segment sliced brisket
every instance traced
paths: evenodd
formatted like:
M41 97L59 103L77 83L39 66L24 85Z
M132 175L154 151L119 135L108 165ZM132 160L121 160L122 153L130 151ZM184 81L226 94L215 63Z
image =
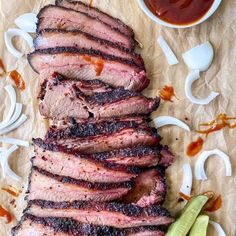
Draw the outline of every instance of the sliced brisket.
M47 5L41 9L38 15L37 14L38 19L38 23L37 32L46 29L52 29L57 28L55 29L74 30L80 30L93 35L99 38L107 40L120 45L128 49L133 50L134 48L134 38L126 35L99 20L95 18L90 16L86 13L81 12L70 9L64 7L52 5Z
M15 236L56 236L54 235L61 236L94 236L164 236L165 228L155 226L141 227L134 228L128 229L119 229L111 227L105 226L97 226L86 223L80 223L71 219L65 218L43 217L43 218L32 216L34 215L25 214L22 219L17 226L12 229L12 235Z
M80 1L76 1L60 0L56 0L56 5L61 6L68 8L73 9L77 11L83 12L111 26L112 29L118 30L124 34L130 37L134 37L134 33L132 29L117 18L115 18L105 13L94 7L89 6Z
M135 179L134 188L131 189L128 194L123 197L122 202L129 203L135 203L141 207L145 207L157 204L163 204L166 194L167 190L166 181L163 171L159 168L154 168L139 174Z
M79 179L91 182L109 183L113 183L127 181L137 176L135 172L138 172L137 168L127 167L125 165L113 164L97 160L85 155L81 155L78 153L68 150L63 152L59 151L61 149L52 145L45 143L40 139L35 139L34 142L35 152L35 156L32 161L34 166L47 171L53 174L65 176L68 176L75 179ZM47 147L47 149L44 148Z
M91 49L96 50L109 55L113 55L124 59L131 60L138 66L144 70L144 63L140 55L127 49L122 47L118 44L113 43L104 39L98 38L86 33L79 30L73 30L67 31L69 30L55 29L46 29L39 32L37 36L34 40L35 49L44 49L58 47L74 47L80 49L82 48L87 49Z
M123 87L130 90L137 91L141 91L147 87L149 83L149 80L146 75L146 72L138 67L132 60L128 60L114 56L108 55L98 51L92 50L63 47L56 47L56 48L37 50L28 55L28 60L31 66L36 72L40 74L42 80L51 76L55 71L69 78L86 80L97 79L114 87Z
M31 214L38 217L55 217L70 218L79 222L92 224L95 225L104 225L111 226L117 228L129 228L143 226L149 226L168 225L173 221L169 213L166 209L162 207L157 205L143 208L133 204L124 204L112 202L112 203L83 202L79 201L71 202L58 202L60 203L38 200L33 200L35 201L30 201L29 206L26 210L26 213Z
M133 121L119 121L115 123L112 121L105 121L98 123L85 123L79 124L77 123L73 125L63 129L59 129L51 127L46 134L45 141L54 144L62 146L66 148L73 149L82 153L94 153L101 152L110 151L114 149L118 149L143 145L150 146L154 146L158 144L161 138L157 133L156 129L150 127L146 124L138 124Z
M118 199L126 194L130 190L132 186L132 182L128 181L119 183L92 183L87 181L79 180L64 176L55 175L43 170L33 166L30 178L28 199L30 200L39 199L58 202L63 201L73 201L77 200L88 201L94 200L95 201L109 201L113 200Z
M41 100L39 107L41 115L49 118L60 119L71 117L82 119L86 119L92 117L98 119L102 118L115 117L130 115L148 114L155 110L159 105L160 99L158 98L154 99L146 97L139 93L123 89L122 87L112 90L92 94L89 96L83 93L80 89L81 85L80 81L77 82L69 79L58 82L58 79L53 76L47 80L43 93L41 92L45 96L40 96Z

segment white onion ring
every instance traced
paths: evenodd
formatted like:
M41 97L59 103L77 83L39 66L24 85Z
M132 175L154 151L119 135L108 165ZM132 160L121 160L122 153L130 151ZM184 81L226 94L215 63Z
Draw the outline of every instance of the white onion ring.
M3 123L5 124L0 124L0 130L2 130L2 129L7 127L8 126L9 126L15 122L20 116L22 111L22 104L18 103L16 103L15 106L15 110L13 115L8 122Z
M14 112L16 104L16 94L15 90L12 85L8 85L4 87L8 94L10 98L10 104L11 102L10 108L6 117L0 124L0 126L2 126L6 124L11 118Z
M186 130L186 131L190 131L190 127L185 123L178 119L174 117L168 116L160 116L154 119L153 120L154 123L156 128L158 129L158 128L168 125L175 125Z
M0 142L11 144L22 146L27 147L29 147L29 142L18 139L13 138L1 137L0 138Z
M210 220L209 223L214 227L218 234L218 236L226 236L226 235L223 229L220 224Z
M0 130L0 135L6 134L7 133L17 128L21 125L27 120L27 116L23 114L22 114L18 120L14 123L7 127Z
M232 176L232 167L229 156L227 155L223 152L218 149L213 149L215 150L206 151L202 152L200 156L198 158L195 165L195 176L197 180L207 180L207 176L206 175L204 166L206 161L210 156L215 155L219 156L224 162L226 170L226 176Z
M193 96L192 91L192 84L197 80L200 78L199 70L195 70L191 72L190 73L187 77L185 83L185 92L186 96L192 103L200 105L206 105L208 104L218 96L220 94L217 92L211 92L209 96L208 97L203 99L199 99Z
M164 36L159 36L161 37L158 37L157 41L159 44L167 60L169 65L174 65L179 63L179 62L177 58L172 50L166 41L163 37Z
M12 29L8 29L4 34L4 38L6 46L9 52L17 58L21 58L24 54L16 49L13 45L12 42L12 38L16 36L20 36L21 37L26 41L30 48L33 48L33 39L29 34L24 31L20 29L16 29L10 28Z
M3 174L4 179L7 175L8 176L14 180L19 181L21 180L21 177L16 174L15 175L15 171L14 173L9 166L8 162L11 154L16 150L18 149L18 146L14 145L13 144L10 148L0 153L1 157L0 162L2 167L3 173Z
M37 17L37 15L33 13L27 13L23 14L16 18L15 21L14 21L17 26L24 31L30 33L35 33L36 31L37 25L36 25L38 20Z
M184 164L182 168L183 172L183 181L180 189L180 193L182 193L187 196L189 197L191 196L192 182L192 171L191 167L189 163L185 164Z
M212 63L214 56L214 51L212 46L209 41L205 43L201 44L191 49L183 54L182 55L183 58L185 63L190 69L194 70L205 71L209 68Z

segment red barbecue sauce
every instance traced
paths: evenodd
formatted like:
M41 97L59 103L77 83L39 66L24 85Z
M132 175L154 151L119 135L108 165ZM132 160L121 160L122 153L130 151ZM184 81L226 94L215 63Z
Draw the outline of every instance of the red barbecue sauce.
M85 55L84 54L83 58L85 61L90 62L91 62L91 64L95 65L95 68L96 76L100 76L102 72L104 65L104 61L102 59L94 60L89 56Z
M7 220L7 224L11 222L13 220L13 216L6 210L0 205L0 217L5 217Z
M197 21L203 17L208 11L211 7L214 1L215 0L144 0L144 1L146 5L152 13L162 20L169 23L177 25L187 25Z
M207 137L210 133L218 131L226 127L232 129L236 128L236 117L229 117L225 114L219 114L215 119L207 123L201 123L200 126L208 127L210 127L204 130L198 130L197 132L201 134L206 134ZM234 120L235 120L235 122L231 122Z
M5 75L6 69L5 71L5 67L3 63L2 59L0 59L0 75L1 77L4 73Z
M175 92L173 87L171 86L166 85L160 90L159 95L161 98L162 99L166 101L171 101L172 103L172 100L171 100L174 95L175 97Z
M222 204L222 198L220 194L216 199L212 200L209 202L209 206L204 209L204 211L212 212L216 211L221 208Z
M25 82L20 74L15 70L9 72L9 76L15 83L18 88L23 91L25 88Z
M191 157L195 156L202 148L204 143L204 140L200 137L195 141L191 142L187 147L187 155Z

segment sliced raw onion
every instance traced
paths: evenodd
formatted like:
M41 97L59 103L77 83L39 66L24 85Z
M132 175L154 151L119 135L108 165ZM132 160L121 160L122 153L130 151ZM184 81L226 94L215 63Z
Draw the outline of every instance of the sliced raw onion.
M10 104L11 102L10 108L6 117L0 124L0 127L6 124L11 118L14 112L16 104L16 93L12 85L8 85L4 87L8 94L10 98Z
M226 236L226 235L223 229L220 224L210 220L209 223L214 227L218 234L218 236Z
M180 193L182 193L186 196L189 197L191 196L192 182L192 172L191 167L189 163L185 164L184 164L182 169L183 171L183 181L180 189Z
M29 142L18 139L13 138L1 137L0 138L0 142L11 144L22 146L27 147L29 147Z
M35 33L36 31L37 26L36 26L38 19L37 20L37 15L33 13L26 13L22 15L21 15L14 20L16 21L14 21L17 26L24 31L30 33Z
M174 65L179 63L179 62L177 58L172 50L166 41L163 37L164 36L159 36L161 37L158 37L157 41L159 44L167 60L169 65Z
M33 46L33 39L29 34L24 31L20 29L8 29L4 34L4 38L6 46L9 52L17 58L19 58L23 56L23 53L19 51L13 46L12 42L12 38L16 36L20 36L21 37L26 41L30 48L34 47Z
M232 176L232 166L230 161L230 157L223 152L218 149L213 149L215 150L206 151L202 152L200 156L198 158L195 165L195 175L196 179L201 180L207 180L207 177L205 171L205 163L208 158L213 155L216 155L220 157L224 162L226 170L226 176Z
M22 104L18 103L16 103L15 108L15 110L13 115L8 122L3 123L5 124L0 124L0 130L11 125L12 124L20 117L22 110Z
M190 131L190 127L185 123L178 119L174 117L168 116L160 116L154 119L153 120L154 123L156 128L158 128L168 125L174 125L184 129L187 131Z
M208 104L218 96L220 94L217 92L211 92L209 96L208 97L203 99L199 99L193 96L192 91L192 84L197 80L200 78L199 70L195 70L191 72L190 73L187 77L185 83L185 90L186 96L192 103L202 105L206 105Z
M21 125L27 120L27 116L23 114L22 114L18 120L14 123L7 127L2 129L0 129L0 135L6 134L7 133L17 128Z
M183 54L182 55L183 58L185 63L189 68L193 70L206 71L210 66L213 60L214 56L214 51L212 45L208 42L201 44L191 49Z
M3 177L6 178L4 177L8 176L13 179L17 181L20 181L21 179L21 177L14 173L9 166L8 161L10 157L10 156L14 151L18 149L18 146L14 145L13 144L10 148L2 152L1 152L0 156L1 155L0 161L3 172Z

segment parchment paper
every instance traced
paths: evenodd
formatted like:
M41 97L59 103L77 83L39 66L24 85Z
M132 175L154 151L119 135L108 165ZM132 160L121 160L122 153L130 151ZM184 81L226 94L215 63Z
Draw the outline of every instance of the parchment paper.
M223 1L218 11L206 22L198 26L187 29L169 29L156 24L143 13L135 0L95 0L93 4L108 13L119 18L129 25L134 29L137 39L144 45L140 51L144 59L151 84L144 92L146 95L154 97L158 94L158 90L165 85L173 85L179 99L172 102L162 102L161 107L154 113L153 117L160 115L170 115L183 119L188 118L187 122L195 131L200 122L211 120L221 112L236 117L236 42L236 0ZM38 77L27 63L26 56L17 61L6 49L3 38L3 33L9 28L15 28L14 20L17 16L27 12L38 12L41 7L52 2L45 0L0 0L0 56L3 60L7 70L16 69L20 72L26 83L26 90L22 92L17 90L18 101L24 103L24 112L29 118L27 122L14 132L9 133L6 137L15 137L30 141L34 137L43 136L47 128L47 121L40 117L36 97L38 89ZM216 194L221 194L223 199L223 207L210 215L211 219L220 223L229 236L236 236L236 176L236 130L225 129L209 136L204 144L204 150L218 148L230 155L233 165L233 177L225 177L224 163L217 159L211 158L207 163L207 169L208 181L202 182L194 180L193 194L198 194L212 189ZM194 46L208 40L214 45L215 53L215 58L210 69L201 75L201 79L193 85L194 93L200 97L207 96L211 90L219 91L221 95L209 105L205 106L192 105L186 98L184 91L184 83L188 70L181 58L181 54ZM182 179L182 165L189 160L193 167L197 157L188 160L185 153L187 144L199 136L194 132L188 133L176 127L165 127L159 131L163 137L163 143L171 147L176 156L176 162L167 170L167 177L169 189L165 206L174 214L182 207L182 203L177 203L179 190ZM0 187L11 185L24 191L27 187L27 177L31 166L30 159L33 155L32 147L18 149L12 157L11 166L23 179L20 184L8 179L0 178ZM25 205L23 192L19 198L15 198L17 207L13 208L10 203L13 197L0 189L0 204L11 212L15 218L14 222L5 225L5 218L0 218L0 236L10 235L10 229L19 220ZM158 35L163 35L176 53L181 63L173 67L168 65L156 41ZM13 82L4 75L0 80L0 118L6 114L9 107L9 100L3 86ZM17 45L25 51L29 50L22 41L15 41ZM216 235L214 231L210 230L208 235Z

